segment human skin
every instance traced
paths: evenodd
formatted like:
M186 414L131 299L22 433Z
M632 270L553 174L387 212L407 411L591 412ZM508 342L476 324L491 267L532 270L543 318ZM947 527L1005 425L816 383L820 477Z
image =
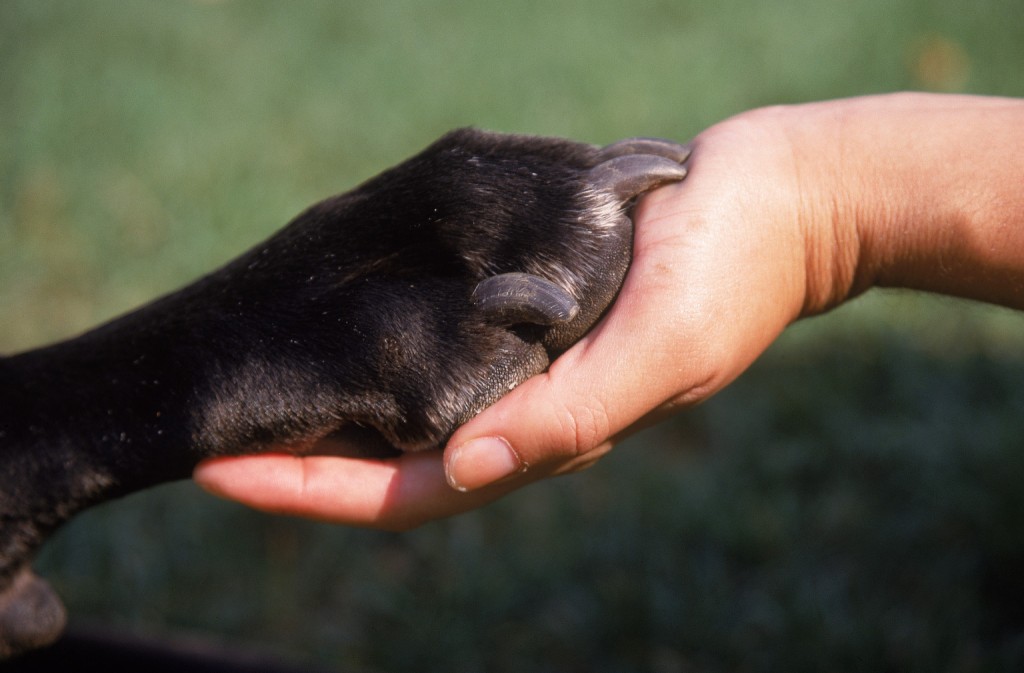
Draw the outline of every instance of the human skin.
M478 507L538 479L578 471L594 463L624 437L683 408L703 401L737 378L792 322L824 312L873 287L902 287L1024 308L1024 101L1001 98L924 94L894 94L752 110L713 126L693 139L688 179L646 195L635 209L634 258L621 293L602 321L543 374L531 378L460 428L441 452L412 453L388 460L270 454L211 460L200 465L193 476L207 490L262 510L354 525L400 530Z

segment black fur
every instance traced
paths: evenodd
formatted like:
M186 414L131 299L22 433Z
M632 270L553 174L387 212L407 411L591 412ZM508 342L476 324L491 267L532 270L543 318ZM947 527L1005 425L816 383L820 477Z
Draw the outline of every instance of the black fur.
M624 211L635 194L681 176L682 147L655 141L628 141L603 149L567 141L460 130L447 135L420 154L347 193L316 204L267 241L196 283L72 340L0 360L0 655L36 646L59 633L62 613L58 600L27 567L33 552L57 526L84 507L165 481L186 478L201 458L290 446L299 451L317 439L353 427L371 428L398 450L440 447L455 428L525 379L545 369L551 359L581 337L613 299L629 264L631 227ZM538 276L579 307L572 318L553 325L507 324L471 300L480 281L506 272Z

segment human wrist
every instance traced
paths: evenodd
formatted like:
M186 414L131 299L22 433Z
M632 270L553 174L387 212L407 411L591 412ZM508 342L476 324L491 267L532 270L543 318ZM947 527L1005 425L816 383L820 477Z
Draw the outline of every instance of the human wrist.
M829 230L847 232L848 250L837 249L838 255L849 254L852 263L845 287L832 288L838 303L874 286L916 289L1024 307L1024 198L1019 187L1019 155L1024 146L1024 103L1008 99L926 94L900 94L840 100L816 105L833 142L808 145L824 151L823 174L835 177L832 223L818 223L817 235Z
M735 180L743 180L743 165L752 161L758 165L750 182L757 185L756 197L744 199L754 228L746 234L763 238L767 227L772 245L767 251L776 286L784 286L786 311L791 320L816 315L832 308L857 293L856 276L861 254L861 235L859 229L858 194L866 190L846 169L849 154L842 145L845 101L760 108L743 113L712 129L740 146L740 162L731 172ZM694 167L692 182L699 169ZM726 146L726 152L738 150Z
M808 317L830 310L867 289L860 273L870 251L864 249L865 215L858 204L863 202L862 194L872 189L855 170L850 170L850 164L857 161L851 155L854 150L844 140L845 118L849 113L847 101L839 100L781 108L794 184L792 197L797 205L795 220L803 243L804 263L804 294L800 317Z

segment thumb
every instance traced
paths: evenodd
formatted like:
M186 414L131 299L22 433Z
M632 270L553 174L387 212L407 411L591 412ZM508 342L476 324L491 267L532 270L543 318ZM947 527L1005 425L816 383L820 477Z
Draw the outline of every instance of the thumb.
M445 474L450 485L459 490L471 490L500 481L514 475L529 472L531 476L543 476L556 465L588 456L608 438L610 427L606 406L595 396L566 395L562 392L566 383L550 372L528 380L460 429L452 438L445 453ZM570 379L579 379L578 374L573 374Z
M656 354L667 352L637 334L645 330L624 313L629 313L621 302L586 338L556 360L548 371L524 382L458 430L449 442L445 454L445 473L450 485L459 490L472 490L526 472L529 479L581 469L592 463L609 450L615 438L673 395L663 387L672 377L665 377L664 364ZM620 320L632 320L629 330L615 329ZM637 353L637 343L644 344L643 353ZM661 368L661 377L653 376Z

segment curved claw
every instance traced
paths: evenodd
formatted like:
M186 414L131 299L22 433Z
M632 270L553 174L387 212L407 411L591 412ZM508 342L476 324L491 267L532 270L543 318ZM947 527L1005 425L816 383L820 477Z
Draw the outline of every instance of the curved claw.
M568 322L574 318L579 310L579 305L571 294L553 282L532 274L513 272L492 276L480 282L475 289L471 301L498 324L509 325L526 323L547 326Z
M677 163L681 163L687 159L692 149L688 146L658 138L637 137L623 140L610 144L600 149L598 154L599 160L603 162L621 156L640 154L660 156L671 160Z
M646 154L628 154L613 158L597 165L588 171L589 179L597 189L613 193L618 199L626 201L665 183L682 180L686 176L687 170L675 161L665 157Z

